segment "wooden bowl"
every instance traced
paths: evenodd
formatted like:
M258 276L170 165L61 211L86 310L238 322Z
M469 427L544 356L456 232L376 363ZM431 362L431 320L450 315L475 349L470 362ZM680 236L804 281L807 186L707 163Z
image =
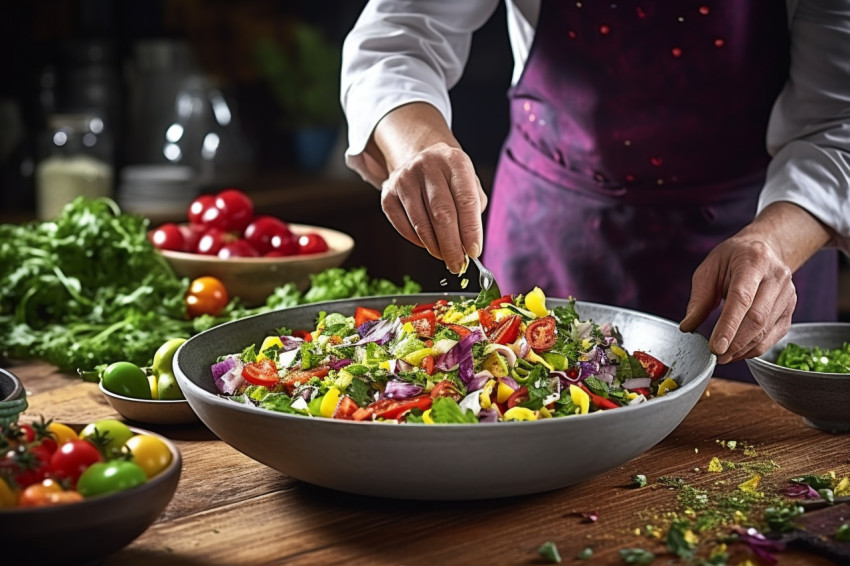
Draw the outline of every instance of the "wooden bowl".
M239 258L221 259L215 256L172 251L161 252L178 275L192 279L203 276L212 276L222 281L231 297L238 296L247 306L256 306L265 302L274 289L291 281L303 292L310 284L310 275L342 264L352 251L355 241L348 235L332 229L300 224L289 224L292 232L298 235L314 232L322 236L327 242L329 251L315 254L268 258Z
M188 424L200 422L186 399L174 400L153 400L133 398L120 395L105 389L101 381L97 386L114 410L127 419L141 423L154 424Z

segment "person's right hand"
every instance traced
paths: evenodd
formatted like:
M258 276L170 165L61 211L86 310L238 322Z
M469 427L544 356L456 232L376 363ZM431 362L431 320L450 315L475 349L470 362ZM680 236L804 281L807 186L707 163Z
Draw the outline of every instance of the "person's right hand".
M381 199L383 211L399 233L415 244L426 248L431 255L444 260L451 273L460 273L468 255L476 257L481 253L483 238L482 213L488 202L469 156L462 150L440 142L419 152L396 168L383 184Z

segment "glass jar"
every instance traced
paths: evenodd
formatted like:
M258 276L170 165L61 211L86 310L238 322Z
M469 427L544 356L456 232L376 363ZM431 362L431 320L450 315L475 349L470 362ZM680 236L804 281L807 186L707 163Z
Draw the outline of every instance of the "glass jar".
M37 165L35 175L37 213L38 219L45 220L55 218L60 214L64 206L79 196L93 198L107 196L111 196L113 183L113 166L99 157L99 135L103 130L103 121L94 114L54 114L48 118L48 147L47 154Z

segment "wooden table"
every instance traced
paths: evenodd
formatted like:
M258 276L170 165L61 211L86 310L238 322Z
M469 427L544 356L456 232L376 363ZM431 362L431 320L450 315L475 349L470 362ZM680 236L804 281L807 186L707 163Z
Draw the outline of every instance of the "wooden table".
M796 475L834 471L841 476L850 474L850 435L829 435L806 427L800 418L773 404L757 386L715 379L690 415L670 436L645 454L586 483L545 494L498 500L463 502L417 502L376 499L340 493L302 483L254 461L219 440L202 425L173 427L145 426L176 441L185 461L176 495L156 523L130 545L105 561L105 565L283 564L306 565L329 564L421 565L446 564L546 564L536 550L544 541L555 541L566 564L623 564L618 549L635 546L661 552L664 546L635 533L664 511L675 508L676 492L656 485L658 476L679 476L693 486L709 486L718 476L705 471L712 456L730 460L744 457L740 449L732 451L717 442L731 440L752 445L760 457L773 459L782 468L770 476L785 480ZM24 419L42 415L69 424L85 425L95 419L117 417L94 385L55 371L52 366L37 362L8 365L26 384L30 406ZM779 564L833 565L831 560L793 548L779 555ZM633 474L645 474L654 487L637 489L630 485ZM577 553L590 546L594 554L590 561L576 560ZM670 555L662 555L653 564L670 564ZM592 512L598 515L594 523L581 514Z

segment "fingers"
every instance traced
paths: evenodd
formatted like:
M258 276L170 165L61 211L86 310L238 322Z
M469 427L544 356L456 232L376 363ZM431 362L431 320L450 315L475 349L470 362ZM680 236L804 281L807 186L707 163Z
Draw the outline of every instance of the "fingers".
M759 331L748 344L733 351L735 347L735 342L730 346L729 351L718 359L718 363L725 364L762 355L766 352L781 338L788 332L792 321L792 316L797 303L796 293L792 284L783 294L777 302L777 306L783 305L779 310L775 310L776 318L773 322L768 324Z
M717 276L712 274L721 272L714 255L710 254L703 263L698 267L693 276L691 293L686 310L686 315L680 323L680 331L685 332L691 332L696 330L708 316L720 304L722 288L717 280Z
M458 273L465 264L467 254L475 256L480 255L483 239L482 212L488 201L468 157L462 150L443 144L438 144L422 152L391 175L382 188L382 208L395 229L407 239L427 249L433 256L443 259L451 272Z

